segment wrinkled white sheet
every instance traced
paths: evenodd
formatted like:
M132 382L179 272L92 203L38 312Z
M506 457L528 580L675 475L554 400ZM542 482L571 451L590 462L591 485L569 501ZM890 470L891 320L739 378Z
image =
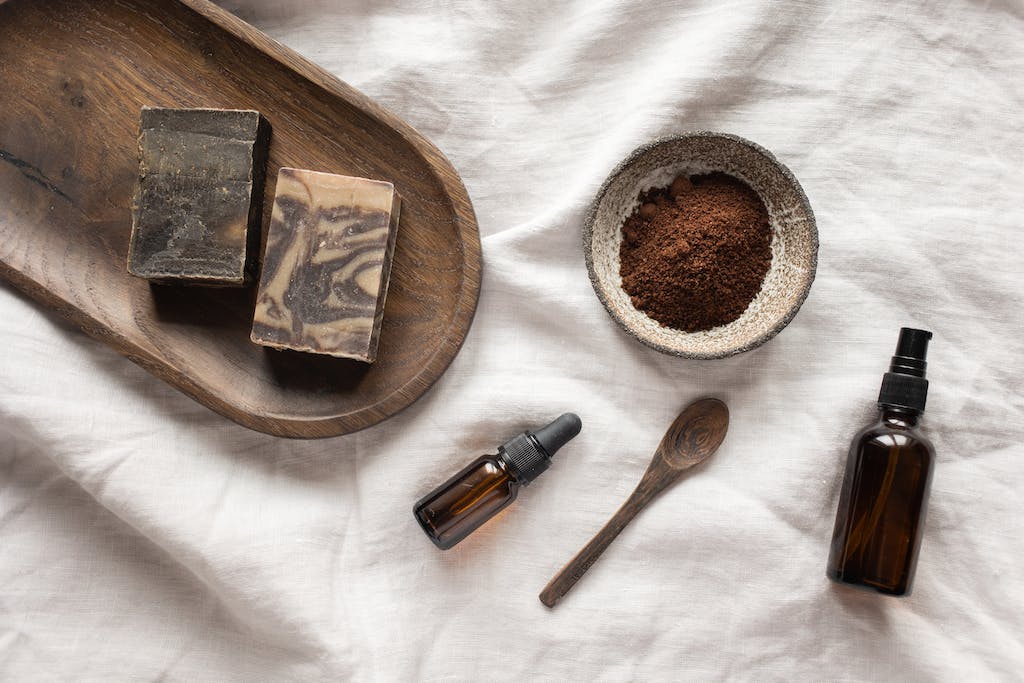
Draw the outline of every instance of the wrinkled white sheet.
M1024 7L1018 2L769 2L457 1L229 0L222 4L383 103L434 141L461 172L478 214L486 260L479 310L463 350L442 380L416 405L378 427L344 438L299 443L246 431L197 404L3 285L0 300L0 678L7 680L619 680L794 679L1013 680L1024 673L1021 505L1024 459L1021 224L1024 220ZM822 242L818 277L804 309L781 335L757 351L717 363L672 359L637 345L616 328L591 291L579 245L582 213L605 175L632 148L656 135L710 128L743 135L772 150L801 180L817 215ZM939 454L915 594L902 602L834 587L822 576L848 439L873 413L873 400L901 324L932 328L931 395L924 424ZM584 431L508 513L447 554L428 543L410 515L412 502L471 458L518 431L571 408L583 416ZM546 610L535 595L631 492L667 424L684 404L707 393L723 397L733 410L730 434L717 457L640 516L557 609Z

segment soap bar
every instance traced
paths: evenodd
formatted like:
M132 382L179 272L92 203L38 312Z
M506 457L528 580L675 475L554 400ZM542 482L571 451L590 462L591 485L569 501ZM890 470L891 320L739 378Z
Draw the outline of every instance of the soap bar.
M244 286L258 253L264 169L270 132L268 124L256 110L166 109L142 108L140 139L140 176L134 200L132 230L127 269L134 275L163 283Z
M270 227L267 238L251 337L261 345L355 359L369 363L375 360L398 225L401 201L392 183L283 167L279 172Z

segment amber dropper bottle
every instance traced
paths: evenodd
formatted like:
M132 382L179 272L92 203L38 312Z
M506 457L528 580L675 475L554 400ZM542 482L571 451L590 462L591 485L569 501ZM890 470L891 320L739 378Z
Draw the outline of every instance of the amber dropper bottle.
M889 371L884 376L878 400L879 420L860 431L851 445L836 518L827 572L828 577L835 581L898 596L910 594L925 517L934 457L933 446L917 430L917 422L925 407L928 385L925 378L927 347L932 334L923 330L902 328Z
M414 515L430 539L442 550L450 549L515 500L521 487L527 485L549 467L551 456L581 431L581 420L577 415L567 412L539 430L520 434L503 444L495 455L482 455L439 487L420 500L414 507Z

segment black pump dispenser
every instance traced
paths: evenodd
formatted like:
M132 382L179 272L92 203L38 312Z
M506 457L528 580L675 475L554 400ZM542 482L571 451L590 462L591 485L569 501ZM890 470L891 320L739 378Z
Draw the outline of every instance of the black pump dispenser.
M927 350L933 334L929 331L910 328L901 328L895 354L892 358L889 371L884 375L878 399L878 406L909 410L919 414L925 411L929 380L925 379Z
M910 593L922 537L935 455L932 445L918 430L918 422L926 402L928 382L925 378L927 348L933 334L924 330L902 328L889 371L884 377L878 399L879 414L877 420L860 431L851 443L839 499L826 576L837 582L898 596Z
M551 458L557 451L580 432L582 424L580 418L572 413L565 413L535 432L528 431L514 437L499 447L499 456L503 458L522 485L526 486L550 466Z

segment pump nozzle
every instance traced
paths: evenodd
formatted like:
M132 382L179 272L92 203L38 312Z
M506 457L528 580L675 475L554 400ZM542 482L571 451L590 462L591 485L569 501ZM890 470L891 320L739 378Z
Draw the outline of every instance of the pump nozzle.
M919 377L924 377L927 364L925 360L929 342L932 337L932 333L928 331L909 328L901 328L895 353L891 361L890 372L894 372Z
M895 354L891 360L889 371L884 376L878 400L879 405L924 412L927 396L928 382L925 378L928 345L933 335L930 331L910 328L901 328Z

